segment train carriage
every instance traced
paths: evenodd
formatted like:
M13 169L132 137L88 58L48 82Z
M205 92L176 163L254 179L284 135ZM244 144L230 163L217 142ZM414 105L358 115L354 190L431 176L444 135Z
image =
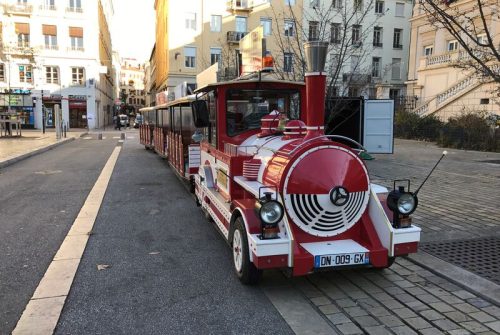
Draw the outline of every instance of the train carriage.
M390 266L396 257L416 252L420 238L420 228L412 224L410 216L418 204L416 193L410 193L409 186L400 186L391 192L383 186L373 184L360 154L365 148L354 140L324 134L324 117L326 76L323 71L326 48L323 42L309 42L306 46L308 72L304 83L290 82L264 79L259 76L250 79L211 84L198 89L194 95L154 108L155 125L153 130L154 146L164 146L167 159L176 170L192 182L197 202L231 245L235 271L242 282L248 284L257 282L264 269L282 269L294 276L304 275L320 270L362 266L381 268ZM148 145L148 127L146 123L141 131L141 143Z

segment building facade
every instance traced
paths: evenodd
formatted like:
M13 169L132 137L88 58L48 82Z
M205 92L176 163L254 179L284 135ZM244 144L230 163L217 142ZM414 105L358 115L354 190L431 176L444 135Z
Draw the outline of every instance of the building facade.
M122 110L126 110L129 113L134 113L145 106L145 92L144 81L145 69L144 64L139 63L134 59L124 58L121 60L120 81L120 92L122 99Z
M37 0L17 1L5 0L0 8L1 27L0 68L0 108L5 112L19 113L26 128L42 128L44 121L46 127L54 127L54 105L59 105L62 111L62 119L69 128L99 128L112 122L113 90L114 84L112 76L112 50L110 30L108 24L113 14L113 6L111 0Z
M485 82L475 74L475 70L455 66L467 59L469 55L452 35L444 28L437 29L434 25L429 24L428 15L417 3L411 22L411 40L407 89L408 93L417 97L418 103L413 111L422 116L433 114L445 121L451 117L459 115L465 112L484 112L498 115L500 112L496 97L497 84ZM467 0L450 2L448 10L452 12L456 11L478 19L475 37L480 41L484 36L477 12L477 1ZM484 1L485 21L493 39L493 45L499 45L500 39L498 20L490 15L490 3L497 7L496 1Z

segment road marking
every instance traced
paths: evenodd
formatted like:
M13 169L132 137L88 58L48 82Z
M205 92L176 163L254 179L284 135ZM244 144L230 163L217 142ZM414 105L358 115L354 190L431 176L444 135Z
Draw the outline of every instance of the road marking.
M75 275L97 216L122 146L117 146L112 152L80 211L71 228L56 254L26 307L12 334L16 335L27 334L52 334L56 326L72 284Z
M113 139L119 139L122 137L118 136L114 136Z
M83 137L84 140L88 140L92 139L92 137Z

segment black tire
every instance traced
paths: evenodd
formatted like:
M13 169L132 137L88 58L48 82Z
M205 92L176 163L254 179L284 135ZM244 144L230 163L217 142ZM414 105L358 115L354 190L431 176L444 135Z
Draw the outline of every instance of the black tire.
M233 257L233 263L236 274L242 283L246 285L253 285L258 283L262 275L262 270L257 269L254 264L250 261L247 235L242 217L238 217L235 221L234 231L232 237L231 245ZM239 254L240 258L237 258Z

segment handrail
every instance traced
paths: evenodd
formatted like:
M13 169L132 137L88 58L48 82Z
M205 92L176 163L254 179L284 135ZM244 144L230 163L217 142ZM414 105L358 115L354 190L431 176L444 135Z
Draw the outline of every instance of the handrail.
M358 146L363 151L367 152L367 150L363 145L356 141L348 137L340 135L322 135L315 137L308 140L304 141L301 143L288 154L291 155L301 147L305 144L309 143L315 140L322 138L336 138L346 140Z

